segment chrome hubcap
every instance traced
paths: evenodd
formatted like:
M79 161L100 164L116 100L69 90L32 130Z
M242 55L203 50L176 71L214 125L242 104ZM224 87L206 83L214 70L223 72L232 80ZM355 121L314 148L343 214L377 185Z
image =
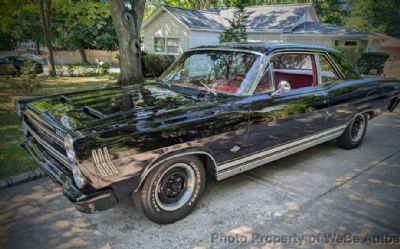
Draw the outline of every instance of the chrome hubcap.
M156 187L156 202L160 208L166 211L174 211L180 208L189 200L192 195L194 191L195 185L195 172L188 164L184 163L177 163L172 166L165 171L161 176L158 181Z
M356 116L353 122L351 129L351 140L354 142L359 142L362 137L364 132L365 124L365 116L361 114L357 116Z

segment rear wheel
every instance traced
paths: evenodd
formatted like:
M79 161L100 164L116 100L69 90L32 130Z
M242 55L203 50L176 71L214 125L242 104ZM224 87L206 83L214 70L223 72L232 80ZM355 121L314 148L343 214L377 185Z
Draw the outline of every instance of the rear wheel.
M346 128L343 134L338 138L337 137L337 142L339 146L345 149L352 149L358 147L362 142L366 132L368 122L368 118L367 114L362 113L364 114L359 114L355 117L353 119L349 125Z
M204 190L205 184L205 173L204 166L200 160L194 156L186 156L184 157L171 159L163 163L149 174L144 183L142 188L136 194L136 201L139 201L141 207L146 216L154 222L162 224L166 224L174 222L188 215L194 208Z

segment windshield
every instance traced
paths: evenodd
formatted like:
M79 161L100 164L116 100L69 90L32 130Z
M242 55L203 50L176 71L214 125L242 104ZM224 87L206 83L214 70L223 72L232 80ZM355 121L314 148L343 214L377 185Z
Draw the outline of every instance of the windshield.
M247 91L251 86L257 75L261 56L253 53L221 50L200 50L198 51L192 51L185 54L167 71L162 75L160 79L170 84L191 88L195 88L212 92L240 95Z

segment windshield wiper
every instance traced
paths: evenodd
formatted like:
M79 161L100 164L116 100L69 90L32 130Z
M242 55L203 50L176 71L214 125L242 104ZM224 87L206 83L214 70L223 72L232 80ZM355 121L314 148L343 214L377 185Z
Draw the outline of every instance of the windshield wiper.
M211 88L201 80L197 82L200 83L203 87L207 89L207 91L211 93L215 96L217 96L217 92L213 91L215 90Z
M157 78L156 82L159 83L165 84L169 87L173 86L166 80L158 79Z

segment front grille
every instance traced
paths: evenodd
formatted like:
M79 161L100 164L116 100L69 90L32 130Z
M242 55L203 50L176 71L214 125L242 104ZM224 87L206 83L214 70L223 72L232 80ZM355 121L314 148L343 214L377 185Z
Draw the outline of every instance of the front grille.
M28 109L24 114L23 124L29 132L30 135L45 149L48 154L71 170L71 167L68 161L65 148L64 149L63 137L57 134L57 129L48 124L44 121L35 113L31 110Z

